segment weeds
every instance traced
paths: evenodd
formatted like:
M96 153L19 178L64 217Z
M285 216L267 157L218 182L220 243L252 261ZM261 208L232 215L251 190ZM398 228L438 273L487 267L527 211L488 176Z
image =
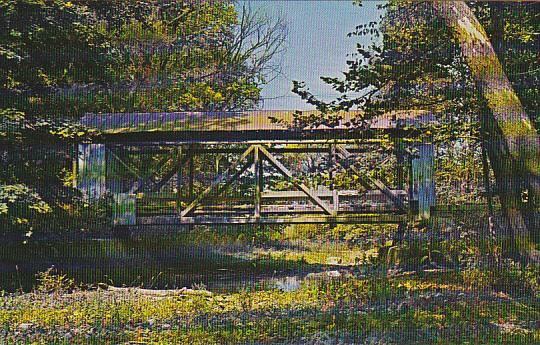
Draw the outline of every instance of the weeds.
M38 284L35 291L42 293L53 293L60 294L70 292L72 292L76 287L74 280L69 278L64 274L59 274L54 266L43 272L39 272L36 276Z

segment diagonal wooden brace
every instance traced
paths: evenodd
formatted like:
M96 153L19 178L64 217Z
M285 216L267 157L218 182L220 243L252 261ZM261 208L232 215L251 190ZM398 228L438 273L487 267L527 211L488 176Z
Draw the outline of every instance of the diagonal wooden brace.
M186 164L189 159L193 156L191 152L187 152L189 153L184 154L181 159L177 160L176 162L171 169L167 172L165 174L159 181L153 181L153 185L150 187L150 191L155 192L155 191L159 191L166 183L170 181L175 174Z
M389 188L380 181L369 176L353 165L350 165L350 169L360 177L363 186L368 188L372 185L379 190L394 203L397 208L405 212L406 207L401 199L394 194ZM351 154L346 148L341 145L336 145L337 155L342 159L348 160L350 158ZM339 161L336 162L340 165L342 164Z
M123 166L132 174L139 179L142 179L140 172L134 167L130 165L129 165L125 162L119 157L114 152L111 148L109 148L105 147L106 150L108 154L121 164Z
M293 182L294 185L307 195L310 200L323 209L326 214L332 215L336 213L322 200L308 188L305 184L295 181L294 177L290 171L274 156L267 150L262 146L258 145L259 152L263 154L274 167Z
M221 174L213 181L212 181L211 185L207 188L180 213L180 216L183 217L189 216L195 209L210 193L214 191L219 190L220 185L224 183L227 184L231 182L239 176L249 165L249 163L243 165L239 172L236 168L251 154L255 147L252 145L240 156L238 160L233 163L228 169Z

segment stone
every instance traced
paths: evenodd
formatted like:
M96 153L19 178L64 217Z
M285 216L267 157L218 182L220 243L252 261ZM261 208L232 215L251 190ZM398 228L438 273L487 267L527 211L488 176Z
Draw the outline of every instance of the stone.
M315 273L309 273L306 277L306 279L321 279L334 278L338 278L342 276L340 272L336 270L332 270L332 271L319 272Z
M294 291L301 287L301 283L297 276L293 276L291 277L287 277L275 280L275 286L278 290L286 292L289 292Z
M31 323L23 323L19 325L18 328L23 331L26 331L32 327L34 325Z
M326 264L331 265L341 265L342 263L342 259L338 257L328 257L326 261Z

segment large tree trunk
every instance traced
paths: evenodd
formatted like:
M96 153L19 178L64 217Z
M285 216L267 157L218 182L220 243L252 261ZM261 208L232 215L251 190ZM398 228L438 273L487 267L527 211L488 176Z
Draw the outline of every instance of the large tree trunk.
M531 237L538 238L538 203L540 199L540 139L531 121L525 112L505 73L485 31L469 7L462 1L432 1L432 7L439 16L444 19L460 46L472 74L490 110L481 118L489 155L495 175L500 198L509 228L519 251L523 254L531 255L533 247Z

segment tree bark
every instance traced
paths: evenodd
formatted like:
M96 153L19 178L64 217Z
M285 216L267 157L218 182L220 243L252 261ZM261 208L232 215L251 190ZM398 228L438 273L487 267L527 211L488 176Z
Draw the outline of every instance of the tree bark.
M431 3L436 14L443 18L461 48L462 54L466 60L472 75L487 105L488 110L481 119L489 156L494 171L501 203L507 220L510 233L520 254L526 254L529 258L537 260L536 253L530 236L537 240L538 236L538 201L540 201L540 138L508 79L484 29L470 8L462 1L437 1Z

